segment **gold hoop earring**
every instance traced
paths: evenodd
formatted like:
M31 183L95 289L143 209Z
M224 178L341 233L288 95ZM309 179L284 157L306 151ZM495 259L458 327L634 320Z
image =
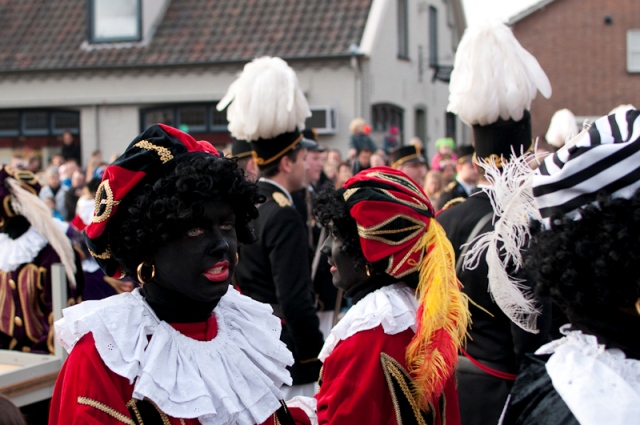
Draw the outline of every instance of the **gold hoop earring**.
M138 265L137 270L137 275L138 281L142 284L148 283L150 281L155 277L155 265L151 264L151 275L148 279L144 279L142 275L142 269L145 264L144 260L143 262L142 262Z
M367 265L369 264L365 265L365 271L367 276L370 277L371 275L371 273L369 265Z
M0 217L0 227L4 226L5 222L5 218L4 217Z
M640 298L638 298L635 304L636 312L637 310L638 315L640 315Z
M236 252L236 260L235 264L237 265L239 262L239 254L240 253Z

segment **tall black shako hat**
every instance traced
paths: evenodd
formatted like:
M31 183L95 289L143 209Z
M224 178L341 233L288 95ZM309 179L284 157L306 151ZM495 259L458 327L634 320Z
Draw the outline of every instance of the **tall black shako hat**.
M406 163L416 162L427 163L423 155L422 151L418 145L406 145L408 146L403 146L394 151L389 154L389 163L392 168L397 168Z
M119 264L112 256L109 244L107 228L113 217L117 215L121 204L128 194L145 184L150 183L173 170L178 162L196 156L207 155L222 156L208 141L197 141L189 135L175 128L162 124L153 124L133 140L122 155L107 167L103 175L101 183L96 192L94 214L91 222L85 229L84 235L90 252L107 275L116 278L124 277Z
M253 151L250 143L243 140L234 139L232 143L231 150L231 157L235 158L240 159L246 158L251 156Z
M448 111L457 114L460 119L473 128L476 160L493 161L499 166L510 158L513 152L517 157L531 149L533 144L529 108L538 91L547 99L551 94L551 87L548 78L535 58L518 43L510 28L500 22L491 22L467 28L458 47L451 77Z
M304 138L302 132L305 121L311 114L306 98L299 86L296 74L283 59L275 57L260 57L245 65L240 75L230 86L224 97L217 105L217 109L221 111L227 108L228 129L234 138L251 142L254 160L259 169L263 169L275 162L288 152L300 147L311 148L315 143Z

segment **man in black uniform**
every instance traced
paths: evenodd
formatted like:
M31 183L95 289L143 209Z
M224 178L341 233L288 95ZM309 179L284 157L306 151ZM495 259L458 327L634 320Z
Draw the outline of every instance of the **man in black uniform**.
M338 310L342 304L342 296L339 290L332 284L332 276L327 258L320 250L328 234L316 221L312 213L312 204L317 194L328 189L333 189L334 185L325 174L323 170L324 161L323 156L327 151L320 143L308 149L306 160L306 183L304 188L291 193L294 205L307 225L309 244L309 254L311 270L311 276L317 302L317 312L320 322L320 329L326 338L333 326L336 310L336 302L338 302ZM318 141L316 129L306 129L302 131L304 139Z
M272 81L296 76L285 62L278 58L258 58L246 65L243 72L218 106L219 110L225 107L225 98L231 98L235 104L228 106L229 129L236 138L250 141L253 151L253 158L259 169L260 177L258 184L261 193L267 200L259 206L259 217L254 223L257 240L254 244L242 247L236 269L236 282L242 293L258 301L270 304L283 324L281 338L294 355L295 363L290 369L294 387L283 388L286 400L295 395L314 395L321 365L317 357L323 344L323 338L320 331L310 273L309 245L306 224L294 207L290 192L304 188L306 177L305 156L309 147L313 147L315 143L304 138L300 131L309 110L308 105L296 82ZM286 99L291 95L296 101L289 113L290 119L278 126L253 125L247 121L273 124L274 120L270 116L275 110L273 103L278 103L276 97L280 96ZM273 87L295 87L295 93L273 93L267 98L260 98L260 85L269 85ZM242 106L254 102L265 106L258 111L241 110ZM245 87L242 92L233 92L233 87ZM288 105L286 100L278 105ZM242 96L251 96L250 101Z
M389 154L389 163L392 168L397 169L403 172L421 186L424 184L424 180L428 171L426 161L420 148L420 146L411 144L397 149Z
M513 323L494 301L489 289L488 266L485 252L475 270L467 270L462 267L463 247L477 236L493 230L495 215L487 191L492 189L482 170L475 161L495 162L498 168L511 157L512 153L521 154L528 151L532 145L532 133L528 106L532 100L523 96L523 104L514 111L509 119L493 118L469 114L465 106L472 102L483 102L484 99L459 97L456 103L451 95L448 110L458 114L461 120L472 126L475 146L475 159L471 165L477 169L479 181L478 188L465 200L441 212L437 217L453 246L457 261L456 270L464 291L470 298L469 309L473 318L466 349L460 359L458 370L458 382L461 425L480 425L497 423L518 369L518 364L525 353L535 351L539 346L548 341L549 323L548 310L538 318L538 334L526 332ZM461 58L470 57L464 48L486 40L478 40L477 35L491 33L497 28L489 28L484 31L467 29L457 53L456 68L459 54ZM452 75L450 93L459 93L460 86L474 80L474 75ZM513 43L521 48L507 27L501 24L497 30L502 32L502 40L511 38ZM472 73L495 62L471 64L467 69ZM510 46L495 46L488 51L509 50ZM505 69L494 74L504 75L519 70ZM490 108L478 107L474 110L484 114ZM501 82L495 81L496 92L500 93ZM509 99L500 99L504 104Z
M477 168L473 163L473 156L475 151L473 146L467 145L457 147L456 152L457 157L456 164L456 173L455 180L447 185L440 198L439 203L444 207L449 202L455 199L461 198L460 201L467 198L476 188L478 181L478 172Z

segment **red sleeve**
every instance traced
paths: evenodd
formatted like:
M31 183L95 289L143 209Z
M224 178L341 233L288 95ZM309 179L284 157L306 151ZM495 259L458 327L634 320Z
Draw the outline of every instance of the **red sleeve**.
M380 360L380 353L384 352L396 359L400 364L405 365L404 352L413 335L413 331L409 329L396 335L386 335L380 326L371 330L361 332L339 343L326 360L323 367L321 388L316 397L319 424L345 424L352 425L358 423L397 424L392 399L385 379Z
M126 423L131 417L126 406L126 402L131 399L132 388L127 379L115 374L109 370L100 357L95 347L93 336L89 333L80 339L65 362L56 382L51 402L49 424L78 425L83 424L104 424L113 425Z

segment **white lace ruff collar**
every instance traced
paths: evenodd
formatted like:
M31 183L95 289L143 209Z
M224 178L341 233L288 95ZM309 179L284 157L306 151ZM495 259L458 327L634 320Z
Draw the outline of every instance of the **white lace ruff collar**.
M31 262L46 245L49 242L31 226L26 232L16 239L11 239L6 233L0 233L0 270L7 272L14 272L20 265Z
M293 357L280 340L281 323L272 313L270 306L254 301L230 287L214 311L218 326L217 336L212 341L198 341L181 334L167 323L158 319L138 290L114 296L98 301L87 301L63 310L64 317L55 323L56 335L67 351L71 351L79 338L92 331L98 353L109 369L134 384L133 397L137 399L147 398L155 402L164 413L177 418L197 418L203 424L252 424L264 422L280 405L282 394L278 388L284 384L291 385L291 377L285 366L293 364Z
M415 291L402 283L398 283L383 287L368 294L347 311L345 315L331 331L319 355L319 360L324 361L332 352L338 343L362 331L369 330L381 325L386 334L393 335L402 332L410 327L415 331L416 315L418 303L415 297Z
M620 349L609 349L599 344L596 337L579 331L569 331L569 325L565 325L560 331L566 336L543 346L535 354L552 354L546 364L546 369L556 390L581 425L593 425L600 424L619 425L636 423L640 415L640 361L633 359L627 359Z

